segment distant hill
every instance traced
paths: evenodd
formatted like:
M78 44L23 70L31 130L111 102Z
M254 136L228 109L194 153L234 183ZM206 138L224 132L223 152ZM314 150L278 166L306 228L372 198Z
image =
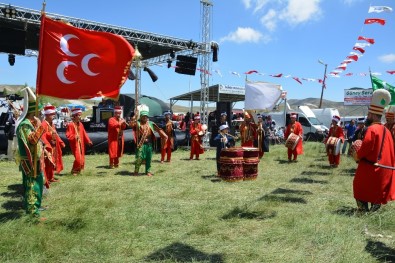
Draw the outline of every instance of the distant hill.
M341 116L363 116L367 115L368 106L344 106L344 102L337 102L323 99L322 104L322 108L334 108L338 109ZM80 103L84 105L89 109L91 109L94 104L99 103L94 100L66 100L50 98L43 96L42 101L43 103L50 102L54 105L58 106L65 103ZM297 109L298 106L302 105L306 105L312 108L318 108L320 100L319 98L307 98L303 99L290 99L286 101L292 109ZM26 86L23 85L0 85L0 95L15 93L20 94L22 89ZM173 105L173 112L181 112L185 113L190 111L189 107L185 106ZM192 111L196 112L200 110L200 104L195 102L195 106ZM284 105L282 103L276 110L280 111L283 110ZM207 111L214 111L216 107L209 107ZM241 109L234 109L237 110L243 110Z
M334 108L338 109L341 116L363 116L367 115L368 106L344 106L344 102L337 102L323 99L322 104L322 108ZM305 99L293 99L287 100L287 104L288 103L292 109L297 109L297 107L302 105L306 105L313 109L317 109L319 105L320 99L318 98L307 98ZM186 113L186 112L190 111L189 107L174 105L173 108L173 112L182 112ZM281 111L283 110L283 104L280 104L276 110ZM199 111L199 107L193 107L193 112ZM213 107L209 107L210 112L216 109ZM237 109L240 110L242 109Z

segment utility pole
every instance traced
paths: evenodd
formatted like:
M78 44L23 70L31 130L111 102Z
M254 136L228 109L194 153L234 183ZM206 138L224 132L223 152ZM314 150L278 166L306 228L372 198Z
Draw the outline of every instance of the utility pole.
M323 76L322 87L320 100L319 107L320 108L322 107L322 103L324 90L326 88L325 85L326 78L327 66L329 65L320 60L318 60L319 63L325 66L324 77Z

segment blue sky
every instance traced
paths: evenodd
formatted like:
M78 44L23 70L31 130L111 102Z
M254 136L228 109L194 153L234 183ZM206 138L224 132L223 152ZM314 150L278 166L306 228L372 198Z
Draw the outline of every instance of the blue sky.
M343 101L344 90L354 87L371 88L370 77L360 75L369 72L369 68L380 78L393 85L395 84L395 74L390 74L385 71L395 70L395 48L394 43L395 21L395 12L368 13L369 6L386 6L395 8L395 1L389 0L212 0L211 39L219 43L219 61L211 64L210 85L218 84L244 86L245 82L245 72L255 70L260 73L247 75L249 80L278 83L287 91L289 99L301 99L309 97L320 98L321 86L317 79L323 79L324 65L317 63L319 59L328 65L328 75L345 61L351 52L362 53L353 49L356 43L368 43L357 39L361 36L375 39L375 44L364 47L365 52L357 61L347 64L347 69L341 72L339 77L328 76L324 93L324 99ZM138 1L116 0L111 1L73 0L64 1L54 0L47 0L47 12L130 28L183 39L201 41L201 5L199 0L150 0ZM195 76L181 75L163 65L150 67L158 75L159 80L153 83L146 74L142 74L142 94L160 98L167 102L169 98L193 90L200 89L200 77L198 71ZM26 84L35 87L37 66L36 58L17 56L15 66L9 66L6 54L0 52L0 84ZM12 0L4 3L36 10L40 10L42 1L32 0ZM134 93L134 82L128 80L121 89L121 93ZM375 24L364 25L366 18L377 18L386 20L386 25ZM303 81L301 85L291 77L295 77ZM270 76L280 74L284 77L278 78ZM240 73L239 77L230 72ZM178 105L188 105L179 101ZM213 71L221 72L222 77Z

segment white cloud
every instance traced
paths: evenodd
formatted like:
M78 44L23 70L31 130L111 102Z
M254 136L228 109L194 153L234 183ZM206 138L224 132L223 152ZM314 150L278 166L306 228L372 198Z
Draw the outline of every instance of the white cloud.
M378 58L381 62L386 63L391 63L395 62L395 54L385 54L387 55L383 55Z
M262 17L261 17L260 21L264 27L268 30L273 32L276 29L278 20L277 19L277 13L274 9L270 9L267 13L267 14Z
M242 2L247 10L248 9L251 7L251 0L242 0Z
M244 43L248 42L255 43L262 41L266 43L270 41L270 37L266 36L265 36L260 32L249 27L238 27L236 31L230 33L225 37L221 38L220 42L224 42L226 41L238 43Z
M363 1L361 0L344 0L344 4L351 6L351 5L358 4L356 3Z
M255 13L260 10L267 4L268 4L269 0L256 0L256 4L254 9L254 13Z
M302 0L304 1L296 0L289 0L288 5L280 14L280 19L287 21L290 25L296 25L301 23L306 22L312 19L316 19L320 16L322 12L319 4L321 0Z

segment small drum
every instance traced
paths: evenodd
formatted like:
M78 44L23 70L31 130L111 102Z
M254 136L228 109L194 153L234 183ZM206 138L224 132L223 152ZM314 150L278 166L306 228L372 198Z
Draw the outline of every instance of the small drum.
M326 144L326 148L327 154L331 154L336 155L340 154L341 142L342 142L340 138L334 137L330 136L332 137L329 137Z
M358 140L354 141L350 147L350 149L349 154L353 157L356 162L360 161L359 160L357 154L358 150L361 148L362 144L362 140Z
M259 155L259 148L243 147L243 164L244 180L253 180L257 178L258 174Z
M293 150L295 149L297 144L298 144L300 137L300 136L293 133L291 133L288 137L285 143L285 147L287 147L289 149Z
M222 149L222 150L220 154L220 161L219 159L220 167L219 174L220 178L226 181L231 182L243 180L243 148L239 147L231 147L233 148Z

